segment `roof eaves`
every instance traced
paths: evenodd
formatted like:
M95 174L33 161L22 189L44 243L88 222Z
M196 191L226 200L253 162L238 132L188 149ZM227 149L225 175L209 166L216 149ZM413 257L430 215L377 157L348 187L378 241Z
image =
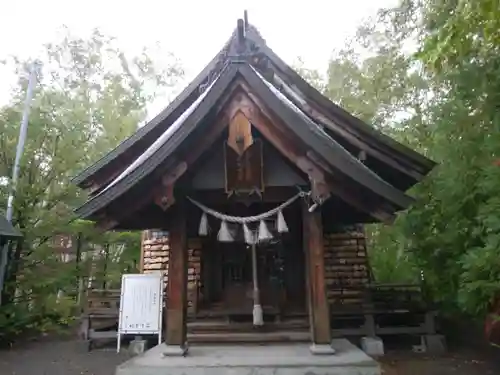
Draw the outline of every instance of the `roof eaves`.
M240 71L247 82L262 98L271 108L275 109L274 112L281 117L286 125L290 126L295 133L301 138L305 140L314 150L318 152L334 167L341 172L377 194L394 203L401 208L405 208L414 201L413 199L386 182L355 158L339 144L325 133L324 130L299 109L295 105L295 109L288 104L282 99L289 100L250 66L241 66ZM295 127L294 124L301 124ZM284 98L280 98L280 93Z
M152 172L169 156L174 152L177 148L205 117L220 97L221 95L233 80L238 70L236 66L230 64L223 70L218 78L213 85L207 88L207 93L196 106L183 120L176 130L169 135L159 147L155 147L140 164L141 168L134 168L108 188L90 199L75 211L76 215L79 217L87 218L123 194Z
M423 166L428 174L437 163L406 146L389 137L365 123L334 103L313 87L288 65L276 54L268 46L255 27L249 25L248 36L268 57L281 71L293 79L300 88L306 87L308 91L314 95L313 99L317 101L336 115L345 119L354 127L362 133L369 135L376 139L383 144L397 151L413 162Z
M141 155L107 186L101 193L102 193L114 185L126 176L139 167L155 152L167 142L182 126L187 118L191 115L203 100L209 93L214 84L217 82L218 76L195 101L175 120L173 124L164 131L161 136L156 139Z
M82 171L71 180L75 185L80 185L97 172L126 151L147 134L168 118L175 111L180 107L182 103L186 100L208 79L211 72L216 67L219 60L236 35L234 31L232 35L219 52L208 64L184 89L167 107L151 120L142 127L138 128L132 135L121 142L116 147L93 164Z

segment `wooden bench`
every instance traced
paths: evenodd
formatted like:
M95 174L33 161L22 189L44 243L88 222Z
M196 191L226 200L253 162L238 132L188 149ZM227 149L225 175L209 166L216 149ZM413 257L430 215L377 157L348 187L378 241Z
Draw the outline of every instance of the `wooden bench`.
M118 325L120 302L120 290L102 290L92 289L87 292L82 319L81 333L87 344L88 351L92 349L93 342L96 340L117 338Z

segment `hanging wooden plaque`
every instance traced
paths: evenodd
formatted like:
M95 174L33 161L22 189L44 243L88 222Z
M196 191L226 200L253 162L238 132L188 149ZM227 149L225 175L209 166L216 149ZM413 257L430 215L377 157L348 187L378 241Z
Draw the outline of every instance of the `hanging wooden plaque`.
M262 142L257 139L240 155L231 147L226 143L224 144L225 164L225 185L227 194L239 194L244 193L249 194L256 193L260 195L264 190L263 171L263 165Z
M237 194L244 193L251 194L255 192L259 194L264 190L263 177L263 167L262 144L260 140L253 138L251 123L241 111L237 111L229 123L229 134L228 139L224 146L225 170L225 185L227 194Z

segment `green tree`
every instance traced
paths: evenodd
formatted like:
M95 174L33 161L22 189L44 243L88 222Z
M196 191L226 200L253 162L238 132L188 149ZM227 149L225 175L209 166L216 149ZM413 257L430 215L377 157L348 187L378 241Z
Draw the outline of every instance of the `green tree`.
M441 304L442 312L465 312L481 317L500 292L500 220L497 212L500 207L500 138L500 120L498 108L500 88L500 24L498 0L456 1L434 0L403 0L398 7L381 11L377 20L361 26L355 38L331 60L326 82L322 87L324 93L351 112L390 135L436 160L440 164L427 178L409 192L417 198L417 203L399 217L394 225L389 227L375 226L368 228L371 245L371 259L376 276L387 281L416 280L421 270L434 300ZM312 74L302 67L299 71L309 80Z
M78 222L70 223L73 209L86 198L70 181L72 176L101 157L134 131L146 117L148 104L154 99L156 93L173 87L183 74L178 61L172 55L165 67L153 62L146 49L140 56L129 56L119 49L114 39L103 35L97 30L87 39L76 38L67 31L61 40L46 46L32 106L25 148L20 168L20 174L15 196L13 224L20 228L24 236L23 240L10 248L7 281L3 301L7 303L14 301L15 294L32 294L29 299L31 307L36 300L38 310L46 310L46 304L75 277L74 268L66 267L54 251L53 240L57 234L75 235L83 229ZM10 102L0 110L0 174L7 183L0 186L0 206L5 204L18 135L22 107L28 74L28 62L13 58L11 62L18 77L17 87L13 90ZM121 235L96 233L89 229L85 229L87 241L98 243L126 242L138 249L138 236L127 240Z
M435 106L432 115L437 133L432 149L441 165L433 179L421 189L421 202L408 216L406 232L419 259L433 281L434 293L446 306L479 316L485 313L490 303L500 292L500 265L497 260L500 254L500 229L498 216L500 167L494 164L500 153L500 143L497 135L500 130L500 119L498 112L500 81L500 39L498 11L499 1L479 0L473 2L459 1L427 1L413 2L411 8L422 23L419 35L421 42L419 57L443 88L442 98Z
M318 84L319 73L305 69L299 65L297 70L308 80L333 101L374 127L425 154L431 154L434 134L432 119L429 115L432 107L440 94L440 89L424 70L421 63L415 60L411 49L407 48L408 40L413 36L416 24L399 8L380 11L376 19L367 21L359 27L355 36L344 47L333 54L324 82ZM375 277L379 281L413 282L420 280L420 271L417 266L413 254L407 251L409 247L403 228L405 220L404 216L399 218L393 226L373 225L365 227L369 238L369 250L371 264Z

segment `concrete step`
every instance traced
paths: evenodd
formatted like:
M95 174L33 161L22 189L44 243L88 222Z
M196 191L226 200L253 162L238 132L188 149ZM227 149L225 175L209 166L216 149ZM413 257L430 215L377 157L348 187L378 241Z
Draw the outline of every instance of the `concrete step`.
M246 375L250 374L271 375L309 375L313 374L332 375L380 375L381 371L377 362L371 358L358 348L344 339L338 339L332 341L332 346L336 353L332 355L315 355L311 353L310 343L304 343L261 345L257 344L239 345L196 345L190 346L187 355L178 357L173 356L165 358L164 354L168 347L163 344L156 346L143 354L132 358L117 367L115 375L195 375L199 374L208 375Z

